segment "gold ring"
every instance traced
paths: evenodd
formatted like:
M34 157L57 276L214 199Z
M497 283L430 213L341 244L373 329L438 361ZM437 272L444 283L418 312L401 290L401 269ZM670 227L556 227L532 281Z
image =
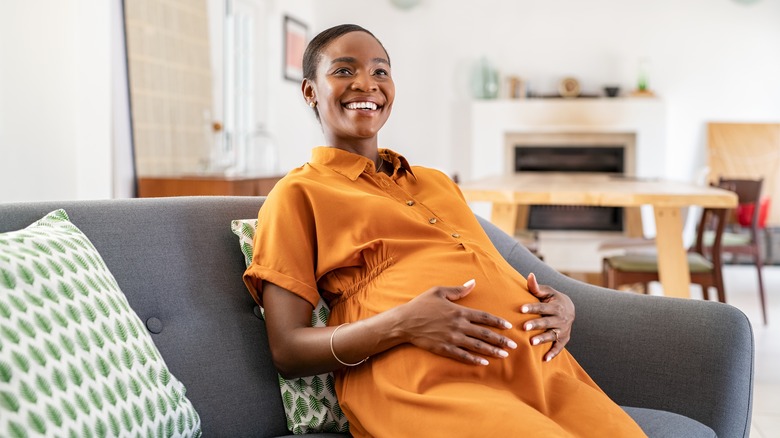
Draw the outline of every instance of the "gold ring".
M559 342L559 338L558 331L557 329L551 329L555 336L555 342Z

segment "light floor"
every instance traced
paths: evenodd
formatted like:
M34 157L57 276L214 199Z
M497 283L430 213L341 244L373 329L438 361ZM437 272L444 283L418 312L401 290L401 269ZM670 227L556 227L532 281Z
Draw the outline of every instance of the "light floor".
M769 266L764 268L764 281L768 304L768 325L763 325L757 285L756 270L754 266L738 265L727 265L724 269L724 278L727 302L743 311L751 321L754 331L756 352L753 415L751 430L751 438L780 438L780 266ZM611 252L600 246L606 239L592 239L593 234L580 236L570 233L565 234L547 233L541 234L539 245L546 262L561 271L580 272L600 272L600 261L602 256ZM694 285L691 291L693 298L701 298L701 289ZM651 285L651 293L661 294L660 285Z
M727 302L741 309L750 319L753 327L756 347L753 419L751 430L751 438L773 438L780 437L780 292L780 266L765 267L763 272L768 304L768 324L764 326L761 317L760 303L757 288L756 269L752 266L726 266L724 270L724 278Z

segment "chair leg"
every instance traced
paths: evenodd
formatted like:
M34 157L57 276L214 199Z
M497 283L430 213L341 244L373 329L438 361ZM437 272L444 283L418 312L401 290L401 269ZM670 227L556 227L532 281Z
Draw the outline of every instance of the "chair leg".
M717 297L718 301L722 303L726 303L725 289L723 277L722 272L722 261L719 260L718 262L721 266L716 268L714 272L714 286L717 293Z
M726 303L726 300L724 287L722 279L721 279L715 287L717 292L718 301L722 303Z
M699 285L701 286L702 296L702 300L707 301L709 301L710 297L709 296L709 287L705 285Z
M757 269L759 293L763 319L764 325L768 324L767 323L767 318L766 299L763 281L763 277L762 273L763 269L763 265L760 253L756 253L755 256L755 264Z
M610 264L605 259L602 264L602 282L606 288L612 289L616 289L614 274L614 272Z
M764 228L765 242L766 249L765 253L766 255L764 259L768 261L768 263L773 263L773 249L772 245L773 245L771 229L769 228Z

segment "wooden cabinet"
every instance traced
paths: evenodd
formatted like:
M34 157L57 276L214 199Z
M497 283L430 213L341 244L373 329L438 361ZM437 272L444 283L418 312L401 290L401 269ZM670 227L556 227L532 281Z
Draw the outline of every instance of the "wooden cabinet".
M237 177L215 176L189 176L167 177L142 177L138 179L138 197L163 197L186 196L215 196L219 195L238 196L266 196L282 176L265 177Z

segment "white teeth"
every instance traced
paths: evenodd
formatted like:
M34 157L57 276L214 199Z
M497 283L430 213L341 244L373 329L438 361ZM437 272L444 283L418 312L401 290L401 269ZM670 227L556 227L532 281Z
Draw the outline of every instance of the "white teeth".
M345 106L349 109L365 109L376 110L378 107L375 103L371 102L351 102L353 103L349 103Z

